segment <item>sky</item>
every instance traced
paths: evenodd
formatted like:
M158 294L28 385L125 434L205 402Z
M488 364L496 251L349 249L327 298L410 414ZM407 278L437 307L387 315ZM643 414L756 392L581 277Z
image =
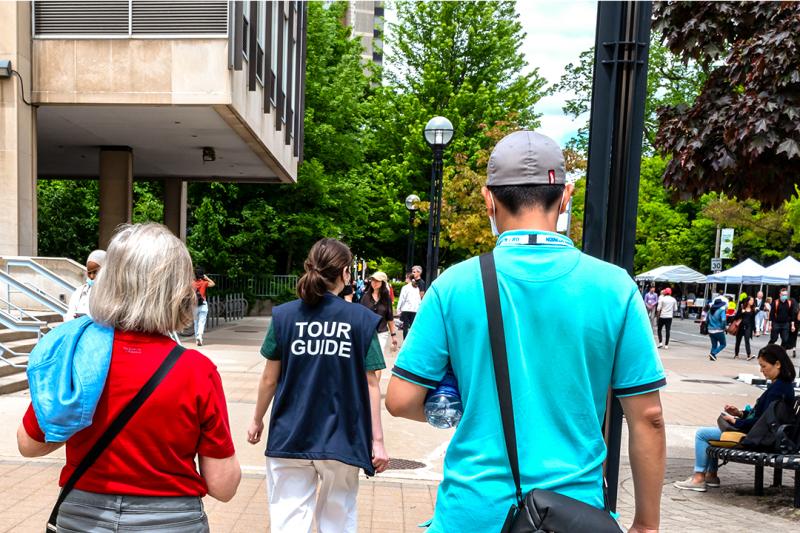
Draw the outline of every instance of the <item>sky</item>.
M590 48L594 45L597 3L592 1L566 0L519 0L517 4L520 20L527 35L522 49L530 68L539 68L539 74L551 84L557 83L564 72L564 67L569 63L577 63L581 52ZM563 103L572 95L563 91L543 98L535 105L535 112L542 114L540 127L538 131L555 139L563 146L588 120L588 115L573 119L562 112Z
M568 62L577 63L580 53L593 46L596 23L596 2L584 0L517 0L517 8L526 36L522 49L530 68L538 68L541 75L552 85L558 82ZM562 110L563 104L571 95L563 92L559 92L544 98L535 105L535 112L542 114L540 127L538 131L555 139L563 146L588 120L588 115L574 119L565 115ZM386 22L391 23L396 22L396 14L390 7L386 12ZM391 42L390 31L387 24L387 41Z

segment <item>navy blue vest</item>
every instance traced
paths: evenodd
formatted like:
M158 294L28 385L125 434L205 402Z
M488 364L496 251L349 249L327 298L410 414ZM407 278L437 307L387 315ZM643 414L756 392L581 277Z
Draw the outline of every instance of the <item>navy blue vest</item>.
M281 374L273 402L266 454L271 457L337 461L363 468L367 475L374 475L371 457L372 447L371 413L365 366L366 355L380 318L364 306L350 303L328 293L318 305L313 307L297 300L273 308L272 322L281 359Z

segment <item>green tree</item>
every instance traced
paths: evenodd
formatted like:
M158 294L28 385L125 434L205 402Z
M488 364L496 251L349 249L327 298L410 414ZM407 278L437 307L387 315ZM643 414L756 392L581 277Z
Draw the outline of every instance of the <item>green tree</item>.
M695 61L709 69L709 75L697 99L687 104L673 105L661 110L656 144L660 151L672 156L665 173L666 183L685 193L696 196L709 191L722 191L731 196L757 199L771 206L778 206L792 195L800 179L800 131L797 127L800 109L800 3L794 2L657 2L654 12L654 29L661 34L670 50L684 61Z
M89 253L97 247L99 223L99 189L97 180L39 180L37 187L38 217L38 252L40 256L69 257L83 264Z

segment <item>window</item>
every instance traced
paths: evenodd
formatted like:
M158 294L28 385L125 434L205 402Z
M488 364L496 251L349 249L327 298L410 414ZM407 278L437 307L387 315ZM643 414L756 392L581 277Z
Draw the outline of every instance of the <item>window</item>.
M266 3L260 0L257 5L258 15L257 55L256 56L257 65L256 72L257 78L264 86L264 54L266 31Z
M270 71L272 92L270 98L272 103L275 107L277 100L276 74L278 66L278 51L279 23L282 16L279 10L281 6L280 2L276 1L271 3L273 12L272 15L272 22L271 41L269 51L272 57L271 64L271 73Z

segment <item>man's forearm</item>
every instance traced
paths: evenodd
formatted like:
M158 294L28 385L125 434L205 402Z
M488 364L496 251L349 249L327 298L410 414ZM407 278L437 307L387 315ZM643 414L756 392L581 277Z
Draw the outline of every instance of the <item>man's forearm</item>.
M633 477L635 494L635 511L634 524L649 529L658 529L660 520L660 503L665 471L666 455L666 448L665 429L663 424L656 424L644 419L637 421L629 422L629 454Z

